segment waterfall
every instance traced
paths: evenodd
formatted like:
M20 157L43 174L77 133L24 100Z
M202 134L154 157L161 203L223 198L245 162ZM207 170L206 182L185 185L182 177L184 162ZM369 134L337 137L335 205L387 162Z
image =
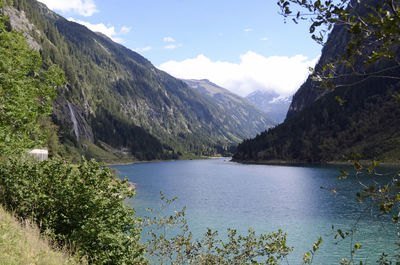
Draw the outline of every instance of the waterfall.
M71 103L67 100L68 107L70 111L71 120L73 124L73 129L76 137L79 142L79 132L77 119L76 119L74 111Z

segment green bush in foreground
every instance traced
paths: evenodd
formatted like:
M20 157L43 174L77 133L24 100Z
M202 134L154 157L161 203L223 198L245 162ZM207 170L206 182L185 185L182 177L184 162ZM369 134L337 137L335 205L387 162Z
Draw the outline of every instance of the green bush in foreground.
M146 263L143 256L145 250L140 243L140 231L134 209L125 204L126 200L132 198L134 194L127 182L118 180L110 169L101 165L93 160L84 162L78 165L71 165L59 160L49 160L41 162L37 162L15 159L10 159L0 165L0 202L9 210L14 212L17 216L27 219L31 219L39 225L43 231L62 244L67 244L71 249L75 249L80 257L85 256L90 263L99 264L137 264Z

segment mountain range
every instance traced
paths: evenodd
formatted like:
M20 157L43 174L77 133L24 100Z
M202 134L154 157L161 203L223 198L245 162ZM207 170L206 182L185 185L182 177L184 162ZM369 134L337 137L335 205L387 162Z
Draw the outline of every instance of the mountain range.
M59 128L58 136L66 152L80 158L80 154L105 160L118 158L127 155L135 159L156 159L175 158L186 155L207 155L224 154L243 139L255 136L258 132L271 127L275 124L266 114L256 108L246 100L222 89L215 93L191 87L194 81L183 81L175 78L153 66L150 61L133 51L117 43L100 33L93 32L84 26L68 20L49 10L45 5L34 0L6 0L6 6L1 11L10 16L10 23L13 28L23 32L29 43L33 48L39 51L44 61L44 68L55 63L64 70L67 82L64 87L58 89L57 97L53 102L53 121Z

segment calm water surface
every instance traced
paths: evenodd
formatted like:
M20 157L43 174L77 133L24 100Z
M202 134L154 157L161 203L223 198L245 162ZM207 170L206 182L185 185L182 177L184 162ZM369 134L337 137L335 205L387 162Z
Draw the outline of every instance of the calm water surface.
M244 165L230 162L226 159L175 161L113 166L121 177L126 176L131 181L137 184L137 195L133 202L139 216L145 214L145 208L157 209L160 205L160 190L169 197L179 197L174 206L177 210L187 205L187 216L191 229L195 235L203 234L207 227L224 232L228 228L233 228L245 233L250 226L258 233L267 233L275 231L280 228L288 234L288 245L293 246L294 251L287 260L291 264L301 264L302 253L308 251L320 235L323 239L323 244L316 258L315 264L338 264L341 257L350 257L350 240L343 241L336 245L332 233L332 227L346 229L357 223L357 233L354 239L364 245L356 257L371 264L375 264L381 253L386 249L395 249L396 231L389 220L376 219L355 201L355 193L361 188L354 179L339 181L335 180L340 175L338 167L312 167L253 165ZM321 186L334 188L338 191L335 195L320 188Z

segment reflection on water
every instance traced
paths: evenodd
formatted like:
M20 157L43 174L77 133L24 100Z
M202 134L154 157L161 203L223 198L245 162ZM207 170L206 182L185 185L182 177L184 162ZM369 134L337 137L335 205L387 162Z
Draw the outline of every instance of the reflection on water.
M361 188L353 178L343 181L336 181L340 169L333 167L316 167L253 165L244 165L230 162L226 159L175 161L114 166L120 171L120 176L126 176L133 182L137 183L137 196L133 202L140 216L146 208L159 208L160 189L169 197L178 197L175 207L179 209L186 205L188 219L191 229L195 235L202 235L207 227L224 231L229 227L244 232L251 226L259 233L268 233L280 228L287 232L289 245L294 246L295 251L290 257L291 264L299 264L302 254L310 249L319 236L323 237L323 244L314 264L338 264L339 257L349 257L350 241L341 242L338 246L333 245L332 226L344 229L352 227L358 219L358 232L353 241L361 240L365 247L358 252L360 257L374 263L384 249L393 248L393 243L396 238L395 228L391 224L390 220L375 220L373 216L364 211L364 207L355 201L355 193ZM334 195L320 187L334 187L338 192Z

